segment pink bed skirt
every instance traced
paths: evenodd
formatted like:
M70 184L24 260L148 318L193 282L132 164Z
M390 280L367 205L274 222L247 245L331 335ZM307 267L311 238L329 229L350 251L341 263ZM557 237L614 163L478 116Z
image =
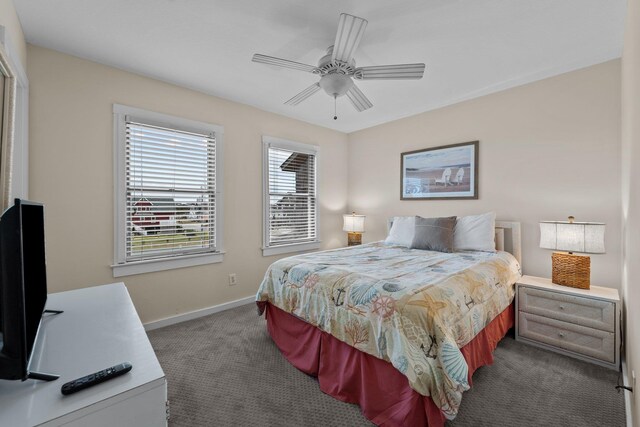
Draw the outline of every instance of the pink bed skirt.
M422 396L410 387L407 378L388 362L357 350L327 333L280 309L266 302L259 302L258 305L265 308L268 332L287 360L298 369L306 373L317 377L321 391L343 401L359 405L364 416L378 426L444 426L445 416L429 397ZM473 372L479 367L493 363L493 352L499 342L514 325L514 308L512 304L499 315L470 342L461 349L469 368L469 385Z

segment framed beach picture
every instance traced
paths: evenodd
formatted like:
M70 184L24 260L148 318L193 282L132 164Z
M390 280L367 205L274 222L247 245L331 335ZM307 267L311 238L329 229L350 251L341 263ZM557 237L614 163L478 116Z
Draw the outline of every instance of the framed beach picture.
M478 199L478 159L479 141L468 142L401 153L401 200L450 199Z

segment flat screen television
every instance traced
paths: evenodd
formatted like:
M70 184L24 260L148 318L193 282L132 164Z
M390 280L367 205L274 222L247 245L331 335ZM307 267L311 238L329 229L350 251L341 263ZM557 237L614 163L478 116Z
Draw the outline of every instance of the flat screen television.
M29 378L45 380L57 379L55 375L32 372L29 369L32 353L37 339L41 321L47 299L47 288L44 225L44 206L39 203L16 199L15 204L6 210L0 218L0 379L25 380Z

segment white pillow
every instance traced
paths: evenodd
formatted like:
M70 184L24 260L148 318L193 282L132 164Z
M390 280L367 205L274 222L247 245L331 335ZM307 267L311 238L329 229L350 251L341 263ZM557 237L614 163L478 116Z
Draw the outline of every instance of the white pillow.
M496 215L493 211L485 214L461 217L458 217L454 230L453 241L453 247L455 251L464 250L470 250L492 252L496 252L495 243L495 221Z
M410 247L413 241L415 232L415 215L410 217L395 217L388 236L385 240L385 243L398 245L406 247Z

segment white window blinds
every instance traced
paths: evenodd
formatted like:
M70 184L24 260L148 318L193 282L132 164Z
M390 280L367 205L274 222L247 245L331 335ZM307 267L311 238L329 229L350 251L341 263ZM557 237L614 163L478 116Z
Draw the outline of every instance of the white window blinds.
M142 123L127 116L125 120L126 227L125 232L126 262L216 251L215 219L216 203L216 141L214 133L201 134Z
M270 145L267 150L268 186L268 200L266 232L266 247L317 241L316 165L316 154L309 152L301 152L291 149Z

